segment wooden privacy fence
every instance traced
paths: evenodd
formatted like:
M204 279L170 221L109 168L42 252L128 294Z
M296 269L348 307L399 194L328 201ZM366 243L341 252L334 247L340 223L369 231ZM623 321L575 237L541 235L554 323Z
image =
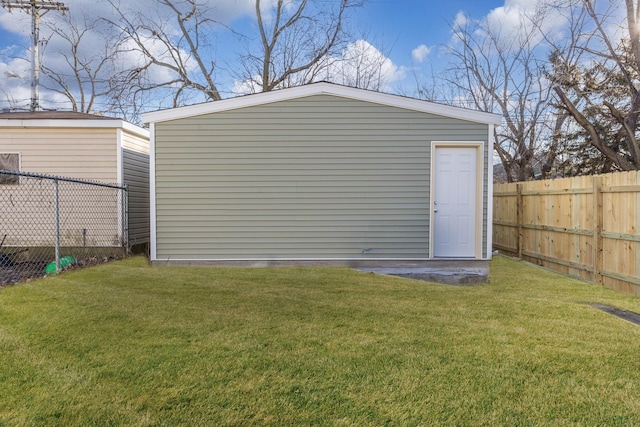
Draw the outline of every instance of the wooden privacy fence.
M598 283L606 287L640 296L640 171L601 175L494 185L493 213L493 244L494 248L557 271Z

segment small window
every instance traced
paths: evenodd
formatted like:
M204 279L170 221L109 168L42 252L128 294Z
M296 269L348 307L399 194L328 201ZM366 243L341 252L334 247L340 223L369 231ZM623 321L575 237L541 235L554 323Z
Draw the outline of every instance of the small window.
M19 153L0 153L0 170L4 170L13 171L19 172L20 168L20 157ZM0 185L15 185L19 184L19 175L14 175L0 174Z

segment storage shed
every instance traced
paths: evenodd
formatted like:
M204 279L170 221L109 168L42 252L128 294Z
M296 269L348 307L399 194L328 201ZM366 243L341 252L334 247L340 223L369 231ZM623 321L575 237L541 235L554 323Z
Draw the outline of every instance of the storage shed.
M403 97L325 83L314 84L144 114L143 120L151 125L151 260L157 262L239 265L339 264L353 266L426 266L435 261L471 260L487 263L491 256L491 222L492 142L494 126L500 123L500 116Z
M149 131L120 119L76 112L62 111L41 111L37 112L0 112L0 169L59 176L128 186L128 235L126 240L130 245L149 244Z

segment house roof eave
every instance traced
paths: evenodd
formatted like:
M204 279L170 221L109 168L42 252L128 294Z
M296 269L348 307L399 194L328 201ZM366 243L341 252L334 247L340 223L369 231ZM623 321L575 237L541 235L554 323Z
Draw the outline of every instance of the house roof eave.
M156 123L254 106L317 95L329 95L358 100L411 110L480 123L497 125L501 124L501 116L496 114L450 106L412 98L350 87L324 82L242 96L181 107L150 112L142 115L143 121L147 123Z

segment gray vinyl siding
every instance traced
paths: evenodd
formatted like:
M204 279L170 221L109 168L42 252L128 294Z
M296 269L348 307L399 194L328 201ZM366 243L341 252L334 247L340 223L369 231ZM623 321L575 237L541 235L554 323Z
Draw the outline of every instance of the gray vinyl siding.
M149 155L130 150L123 149L123 167L124 181L128 188L128 213L129 243L132 245L149 242L150 230L150 220L149 211L150 207L149 196Z
M246 259L423 259L428 257L429 235L430 141L487 141L487 125L327 95L308 97L164 122L155 124L156 236L157 259L187 260ZM486 237L486 201L483 210L483 242Z
M148 138L137 135L124 131L122 137L123 182L128 186L128 224L129 232L128 236L130 245L148 243L150 239L150 203L149 180L149 167L150 161L149 154L150 148Z

